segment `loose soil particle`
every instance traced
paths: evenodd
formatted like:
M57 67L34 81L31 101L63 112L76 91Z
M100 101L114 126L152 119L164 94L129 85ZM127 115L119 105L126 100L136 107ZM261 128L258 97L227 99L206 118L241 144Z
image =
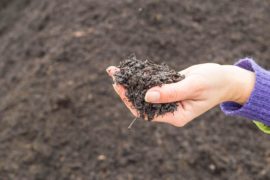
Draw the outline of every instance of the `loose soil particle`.
M128 99L139 113L139 116L144 119L151 121L155 116L163 115L169 112L174 112L177 108L178 104L177 102L169 103L155 104L146 102L144 99L146 92L151 88L155 86L161 86L164 84L174 83L183 80L185 77L174 70L164 63L161 63L160 65L148 60L139 60L134 56L121 62L119 66L120 70L115 75L115 82L125 87L126 91L126 95Z

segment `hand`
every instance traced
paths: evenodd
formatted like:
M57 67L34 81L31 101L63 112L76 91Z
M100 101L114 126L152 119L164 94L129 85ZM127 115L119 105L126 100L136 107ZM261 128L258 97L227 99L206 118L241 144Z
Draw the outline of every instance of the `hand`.
M209 63L207 64L201 64L192 66L179 73L185 75L185 79L179 82L170 84L165 84L160 87L154 87L148 90L145 97L145 101L152 103L159 103L180 102L177 110L173 113L168 113L162 116L157 116L152 121L169 123L176 126L181 127L212 108L221 103L227 101L233 101L243 105L247 101L254 87L255 81L255 75L254 73L235 66L227 65L222 65ZM135 116L139 115L125 96L125 89L120 85L114 84L113 87L126 105ZM107 69L108 74L112 77L118 69L112 66Z

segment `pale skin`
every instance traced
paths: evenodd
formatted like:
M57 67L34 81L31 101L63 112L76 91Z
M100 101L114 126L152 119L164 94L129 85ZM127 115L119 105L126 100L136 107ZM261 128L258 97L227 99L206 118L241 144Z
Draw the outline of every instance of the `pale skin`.
M161 122L170 124L178 127L182 127L194 119L216 106L223 102L232 101L243 105L247 102L255 85L255 75L254 73L232 65L222 65L211 63L201 64L192 66L178 73L185 75L185 79L179 82L170 84L165 84L160 87L154 87L148 90L145 96L145 101L152 103L159 103L180 102L178 108L174 113L170 113L160 116L156 116L153 120L153 122ZM113 84L114 89L134 116L138 117L138 114L132 105L125 96L125 90L120 84ZM107 67L107 73L113 78L114 73L120 69L114 66Z

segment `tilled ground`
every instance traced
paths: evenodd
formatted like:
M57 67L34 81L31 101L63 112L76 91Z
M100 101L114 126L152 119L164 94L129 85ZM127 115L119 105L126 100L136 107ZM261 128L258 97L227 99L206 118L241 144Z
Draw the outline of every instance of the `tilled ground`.
M168 125L137 121L131 130L126 129L133 117L112 90L110 78L106 75L105 68L110 65L117 65L124 58L134 52L141 59L148 58L158 62L164 61L173 68L181 70L193 64L211 62L231 64L241 57L250 56L255 58L260 65L270 69L270 32L270 2L266 0L235 1L225 0L221 1L207 0L148 0L109 0L105 1L87 0L38 0L1 0L0 5L0 154L0 179L36 180L41 179L57 180L64 179L115 179L119 180L172 179L218 179L265 180L270 179L270 148L269 137L263 134L250 122L243 119L225 117L218 108L214 109L183 128L176 128Z

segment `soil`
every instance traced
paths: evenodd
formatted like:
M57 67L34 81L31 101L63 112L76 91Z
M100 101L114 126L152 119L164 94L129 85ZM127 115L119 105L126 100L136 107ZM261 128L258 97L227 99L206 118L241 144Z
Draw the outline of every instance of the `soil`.
M119 66L118 65L119 71L115 75L115 82L123 86L126 90L126 96L133 106L138 112L140 118L145 119L151 121L154 117L166 114L167 113L172 113L176 110L178 106L178 102L168 103L164 103L162 104L158 103L154 104L146 102L145 99L146 92L151 88L157 86L161 86L164 84L168 84L178 82L184 79L184 77L174 70L169 68L169 66L164 63L160 64L156 64L148 60L143 61L136 58L136 56L133 56L121 62Z
M179 71L194 64L212 62L223 64L232 64L237 60L246 56L254 57L259 64L265 68L270 68L269 58L270 54L270 1L264 0L236 1L226 0L221 1L207 0L148 0L108 0L104 1L88 0L69 1L65 0L3 0L0 4L0 164L0 179L29 180L59 180L110 179L123 180L181 179L195 180L199 179L238 180L270 180L270 148L269 137L258 130L253 123L245 119L225 116L217 107L182 128L151 122L137 121L131 130L127 128L133 118L131 114L115 94L112 88L110 79L104 70L110 65L116 65L131 53L135 53L139 59L150 59L158 63L164 61L171 67Z

